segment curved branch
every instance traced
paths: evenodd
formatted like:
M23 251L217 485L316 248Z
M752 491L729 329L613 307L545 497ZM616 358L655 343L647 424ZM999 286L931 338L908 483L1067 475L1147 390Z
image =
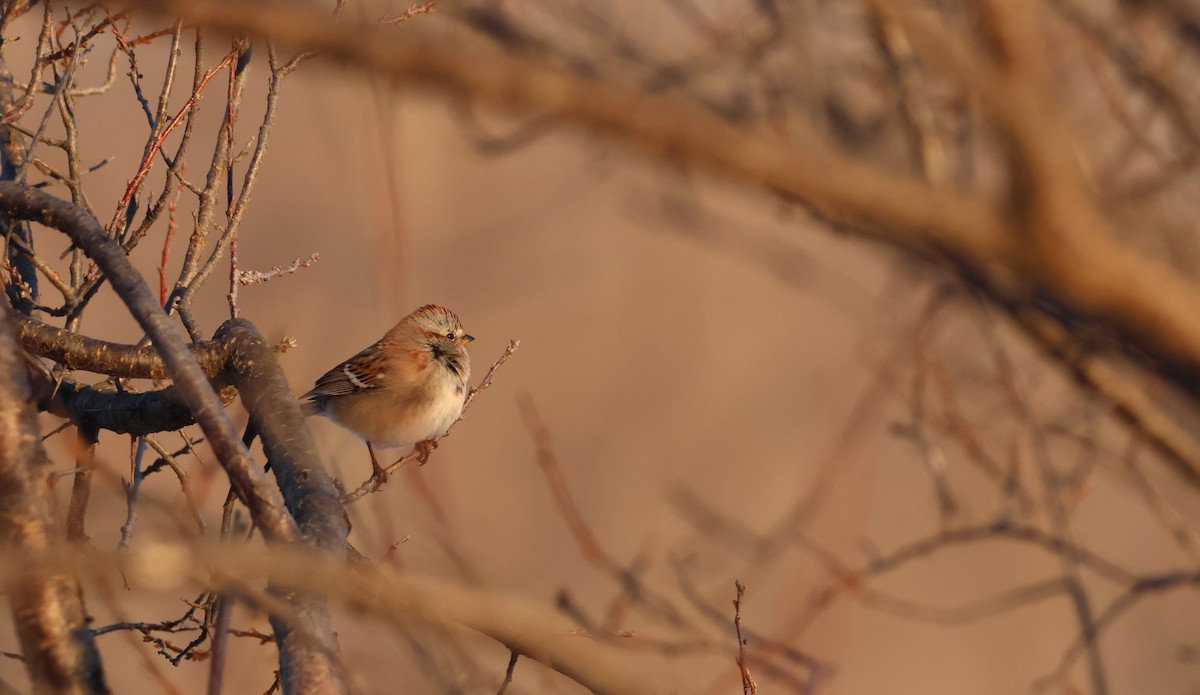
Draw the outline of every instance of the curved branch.
M284 473L275 474L287 493L287 504L296 520L284 508L284 497L255 466L203 370L178 329L163 312L119 244L107 237L97 220L74 206L39 191L0 181L0 211L17 218L39 222L63 231L99 266L153 343L175 385L156 394L164 400L172 390L193 414L265 538L273 544L288 545L303 538L338 560L343 558L348 525L330 478L323 471L296 402L269 346L249 322L233 322L224 326L217 340L228 346L227 377L245 390L246 409L265 425L264 443ZM346 691L337 661L337 642L326 602L318 593L277 591L290 607L288 618L272 616L280 649L280 663L287 691L337 694ZM96 341L78 345L85 353L113 355ZM11 355L20 355L15 340ZM304 525L304 538L296 521Z
M270 485L250 457L211 384L178 329L161 308L119 244L107 236L97 221L81 209L42 192L0 181L0 211L15 218L36 221L66 233L98 266L152 341L174 383L173 388L192 413L263 535L271 544L289 546L305 539L278 489ZM318 460L298 407L270 349L248 322L228 324L221 336L228 336L231 352L226 371L234 383L247 389L246 400L250 413L272 426L263 438L272 454L292 478L279 477L279 483L286 484L288 505L310 535L307 539L337 560L343 558L347 525L334 491ZM271 616L280 641L280 660L286 692L339 694L346 691L337 662L337 644L325 600L318 595L279 591L291 609L287 617ZM19 355L14 343L11 355Z
M265 453L282 491L288 508L300 526L305 542L315 547L320 554L340 564L344 561L349 524L336 489L322 464L296 399L270 347L252 324L244 319L234 319L225 323L217 332L216 339L231 346L226 373L236 388L262 440ZM279 649L285 692L324 693L344 693L346 689L337 659L337 643L327 603L321 593L281 588L277 585L278 576L273 575L271 591L286 600L295 614L295 627L281 616L271 615Z

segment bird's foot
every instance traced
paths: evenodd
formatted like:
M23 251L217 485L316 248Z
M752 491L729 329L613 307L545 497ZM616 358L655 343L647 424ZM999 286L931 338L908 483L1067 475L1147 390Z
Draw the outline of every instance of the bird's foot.
M417 461L419 465L424 465L428 460L431 454L438 446L438 441L431 439L416 443L415 448L418 453Z
M377 489L387 482L389 477L386 468L382 467L374 460L372 460L372 465L373 469L372 480L374 483L374 487Z

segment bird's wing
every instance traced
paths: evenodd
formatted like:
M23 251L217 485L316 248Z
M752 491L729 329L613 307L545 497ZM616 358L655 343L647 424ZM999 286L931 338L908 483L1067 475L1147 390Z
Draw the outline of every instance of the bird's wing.
M318 379L313 389L301 396L301 400L312 400L318 398L353 394L382 387L385 382L387 361L378 343L364 350L330 370Z

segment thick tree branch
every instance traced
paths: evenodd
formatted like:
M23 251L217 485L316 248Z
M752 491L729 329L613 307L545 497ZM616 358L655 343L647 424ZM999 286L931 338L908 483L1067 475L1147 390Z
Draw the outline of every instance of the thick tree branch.
M59 384L57 391L67 415L80 427L138 436L178 430L195 424L195 418L175 386L147 392L105 391L64 381ZM235 389L228 387L220 389L218 396L223 404L229 405L237 394Z
M32 393L13 327L5 316L0 316L0 541L35 558L51 552L61 537L52 519L52 489L46 480L46 461L36 417L32 404ZM8 593L29 676L37 694L91 694L108 692L95 644L89 631L78 582L67 573L30 571L17 578Z
M648 695L682 692L668 677L637 657L645 653L638 638L615 640L579 634L578 625L561 612L539 603L484 588L468 586L453 578L424 576L359 565L352 566L311 555L300 548L277 546L265 551L244 545L207 545L171 546L171 552L135 550L132 557L103 551L84 557L74 553L44 562L42 567L77 572L85 579L104 577L120 566L134 582L151 580L166 588L216 580L215 589L231 593L263 610L287 612L276 598L252 587L242 578L271 573L279 575L284 586L295 591L322 591L334 602L370 620L399 628L415 619L448 626L458 625L473 630L574 680L593 693L608 695ZM13 563L1 563L0 586L14 575ZM26 562L26 558L15 556L13 562Z
M115 377L161 379L168 377L166 365L154 348L120 344L91 338L68 330L52 326L33 318L19 316L15 318L21 343L26 350L35 355L50 359L72 370L83 370ZM229 346L219 341L207 341L188 345L204 373L210 378L219 373L227 361Z
M300 525L305 541L321 555L339 563L344 561L349 524L336 489L320 460L301 411L271 348L251 323L243 319L234 319L223 325L216 335L217 340L231 345L227 376L237 388L262 440L264 449L290 512ZM321 593L279 588L273 580L272 591L288 602L300 624L294 628L280 616L271 616L280 656L284 693L344 693L346 689L337 659L337 642L327 604Z

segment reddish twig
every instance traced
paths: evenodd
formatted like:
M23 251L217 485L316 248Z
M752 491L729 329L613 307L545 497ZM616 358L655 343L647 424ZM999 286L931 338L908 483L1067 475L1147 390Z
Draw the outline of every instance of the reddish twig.
M153 31L149 33L137 36L132 39L126 39L126 45L130 48L135 48L139 46L148 44L161 37L171 35L175 29L172 25L158 30Z
M169 292L166 279L166 268L168 263L170 244L177 228L176 215L178 203L185 185L181 182L178 187L177 193L170 202L168 208L168 219L167 230L162 252L160 265L158 269L160 284L160 303L166 309Z
M128 184L112 220L106 230L109 236L113 236L119 222L124 218L131 198L150 170L157 154L168 136L198 101L201 93L211 78L230 63L236 53L231 51L219 64L206 72L197 85L195 90L179 111L168 123L161 134L156 138L147 152L133 179Z
M72 55L81 48L86 47L88 42L111 24L115 25L115 20L127 18L130 13L129 9L114 15L109 15L82 35L79 40L57 51L40 58L42 64L47 65ZM118 34L118 43L122 40Z
M263 695L272 695L275 693L280 691L281 685L281 670L275 670L274 675L274 679L270 687L265 691Z
M593 563L607 565L612 563L601 547L596 536L587 524L575 503L553 449L549 430L540 419L531 396L527 393L522 393L518 398L518 407L537 448L537 458L560 512L577 540L586 558Z
M497 370L513 356L520 344L520 340L510 340L510 341L504 352L489 368L480 382L474 387L470 389L464 402L462 412L456 422L462 420L477 395L486 389L491 385ZM449 432L443 436L448 436Z

